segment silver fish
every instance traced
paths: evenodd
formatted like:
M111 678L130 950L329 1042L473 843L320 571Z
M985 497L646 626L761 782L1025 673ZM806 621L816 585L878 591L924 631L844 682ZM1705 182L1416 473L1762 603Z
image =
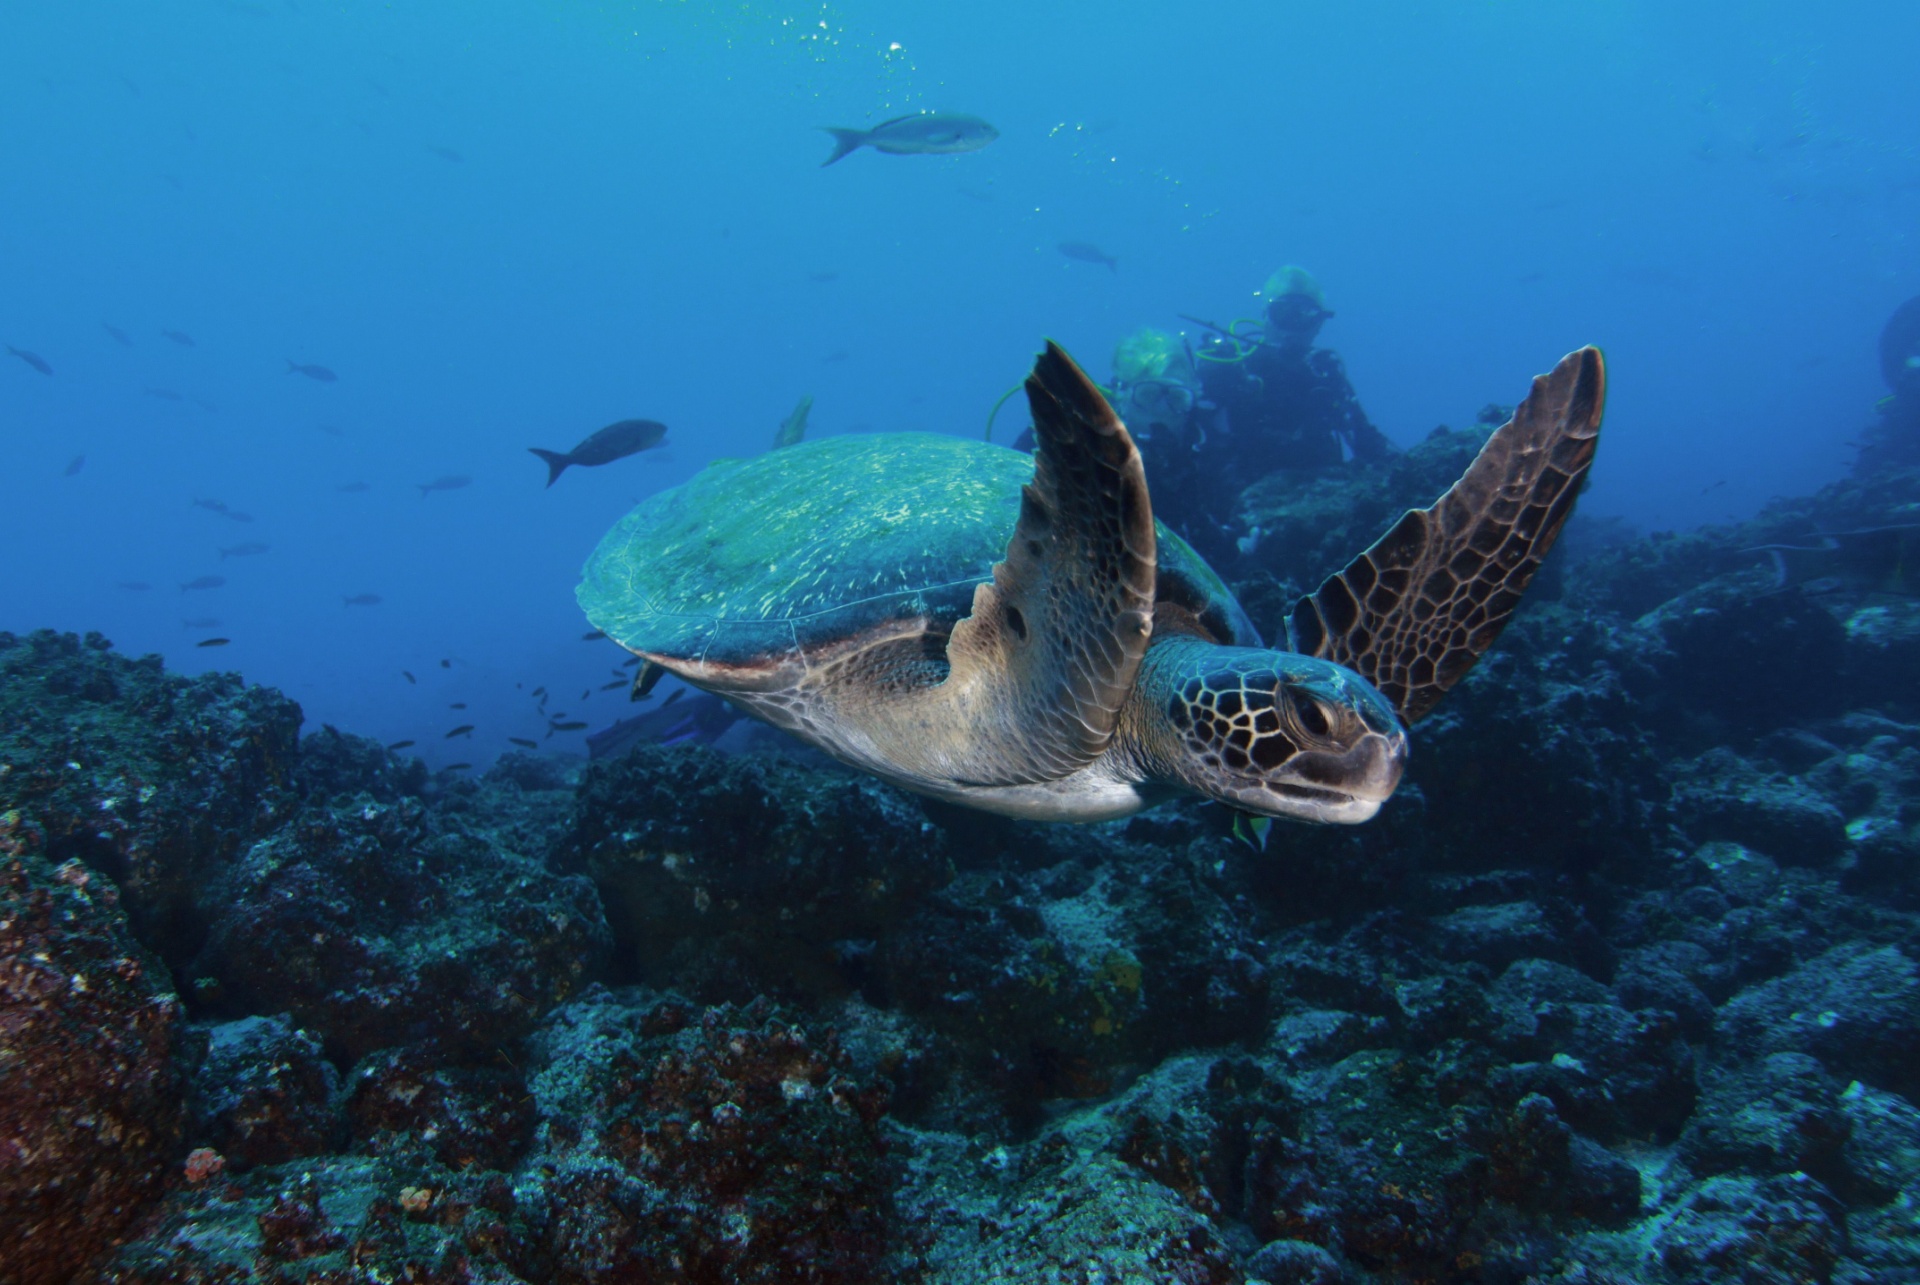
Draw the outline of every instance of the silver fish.
M891 119L869 130L823 127L835 138L835 149L822 166L831 165L862 146L893 155L941 155L977 151L999 138L998 130L982 119L967 114L919 113Z

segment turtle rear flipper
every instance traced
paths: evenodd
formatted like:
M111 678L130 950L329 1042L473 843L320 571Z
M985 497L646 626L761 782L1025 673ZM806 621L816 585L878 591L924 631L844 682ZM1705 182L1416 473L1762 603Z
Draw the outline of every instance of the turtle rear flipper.
M947 647L951 696L970 705L975 734L963 768L966 783L1000 785L1059 779L1097 760L1109 743L1151 637L1155 582L1156 537L1142 461L1126 429L1093 383L1057 345L1049 343L1026 383L1037 439L1033 482L1022 490L1019 520L1002 561L975 591L970 615L954 627Z
M1352 668L1375 685L1409 724L1427 713L1496 640L1565 522L1594 456L1606 392L1604 364L1599 349L1587 347L1565 356L1550 374L1539 377L1511 420L1492 435L1465 474L1429 509L1408 511L1376 544L1297 603L1288 624L1293 649Z

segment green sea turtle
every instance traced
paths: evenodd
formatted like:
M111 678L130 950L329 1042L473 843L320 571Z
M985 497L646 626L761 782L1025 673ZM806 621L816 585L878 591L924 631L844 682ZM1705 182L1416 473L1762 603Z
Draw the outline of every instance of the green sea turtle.
M1267 649L1225 584L1183 540L1155 522L1138 451L1098 388L1051 343L1027 381L1037 454L933 434L841 436L711 466L686 483L643 500L603 540L587 564L577 597L593 624L647 662L646 674L670 671L856 766L914 791L993 812L1036 819L1093 820L1124 816L1180 790L1195 792L1256 814L1350 823L1368 820L1398 785L1407 754L1406 724L1422 716L1494 641L1566 518L1595 451L1605 385L1600 353L1589 347L1563 358L1432 509L1410 511L1372 547L1294 608L1290 650Z

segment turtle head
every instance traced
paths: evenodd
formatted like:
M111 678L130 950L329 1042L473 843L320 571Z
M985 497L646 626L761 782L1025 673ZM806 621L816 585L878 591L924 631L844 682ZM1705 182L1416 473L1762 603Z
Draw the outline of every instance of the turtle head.
M1350 825L1370 819L1399 784L1408 752L1407 734L1391 704L1360 675L1337 664L1289 652L1223 646L1183 637L1154 646L1136 690L1143 697L1141 738L1156 773L1219 801L1252 813Z

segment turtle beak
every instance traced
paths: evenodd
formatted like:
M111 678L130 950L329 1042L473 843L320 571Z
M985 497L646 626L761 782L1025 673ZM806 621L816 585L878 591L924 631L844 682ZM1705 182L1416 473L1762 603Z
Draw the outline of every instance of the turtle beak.
M1284 803L1283 814L1322 823L1355 824L1370 820L1397 787L1404 772L1408 749L1406 736L1397 730L1390 734L1369 730L1344 751L1308 750L1294 757L1276 777L1265 782L1266 791Z

